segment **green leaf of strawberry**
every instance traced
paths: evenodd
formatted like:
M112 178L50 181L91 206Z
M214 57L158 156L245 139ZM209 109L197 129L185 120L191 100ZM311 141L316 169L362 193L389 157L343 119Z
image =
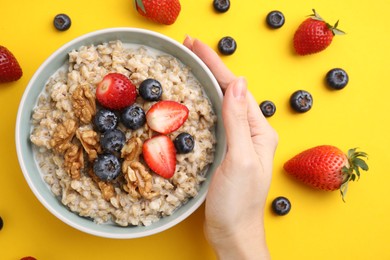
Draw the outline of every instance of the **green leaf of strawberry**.
M170 25L174 23L179 15L181 10L181 5L179 0L135 0L135 6L138 13L147 18L153 21L161 24Z
M336 27L338 26L338 20L333 26L325 22L313 8L313 14L307 19L301 23L294 35L293 41L295 50L298 55L305 55L317 53L326 49L331 43L335 35L342 35L346 33Z
M170 178L174 175L176 167L176 152L173 141L166 135L158 135L146 140L143 145L143 157L146 163L152 171L164 178Z
M0 83L10 82L15 81L21 78L23 74L22 70L18 62L13 54L5 47L4 46L0 46Z
M349 150L346 156L341 150L334 146L328 145L323 145L311 148L298 154L289 160L284 165L285 171L307 185L317 189L331 191L339 189L341 193L343 201L344 201L348 188L348 183L360 178L360 170L368 171L369 167L363 158L367 158L367 154L363 152L358 152L356 148Z

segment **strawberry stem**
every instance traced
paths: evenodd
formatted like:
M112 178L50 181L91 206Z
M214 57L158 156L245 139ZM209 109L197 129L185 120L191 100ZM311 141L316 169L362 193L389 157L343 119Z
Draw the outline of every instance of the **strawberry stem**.
M348 183L351 181L359 180L360 178L360 170L368 171L369 167L368 166L364 159L368 158L368 157L367 153L359 151L358 153L357 148L354 148L349 150L347 155L349 166L349 167L345 166L342 168L342 172L344 175L344 180L340 188L341 195L344 202L345 202L345 198L348 188Z
M141 12L146 13L146 10L143 3L143 0L135 0L136 7L138 7L143 11Z

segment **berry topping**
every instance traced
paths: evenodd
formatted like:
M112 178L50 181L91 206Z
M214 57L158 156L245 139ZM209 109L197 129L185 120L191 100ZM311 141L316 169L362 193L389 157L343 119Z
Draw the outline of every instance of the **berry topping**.
M135 104L133 104L133 105L124 109L121 116L121 120L123 124L124 125L128 128L134 130L135 130L141 127L145 124L146 120L146 116L144 110L139 106Z
M99 132L103 133L107 131L115 129L117 126L119 121L117 116L113 111L105 109L100 109L96 114L94 120L94 124L96 128Z
M158 135L146 140L143 145L143 157L146 163L152 171L161 176L165 178L170 178L174 175L176 166L176 153L174 145L172 141L168 136L164 135Z
M213 6L216 11L220 13L223 13L228 11L230 7L230 0L214 0L213 2Z
M179 0L135 0L136 8L139 14L155 22L167 25L170 25L174 23L179 15L181 10L181 5Z
M219 42L218 43L218 49L221 54L226 55L231 55L236 51L237 45L236 41L231 37L230 36L226 36L222 38L221 38Z
M106 152L112 152L110 153L118 152L122 149L126 140L125 135L121 130L117 129L107 131L101 135L100 142L102 149Z
M180 103L173 101L169 101L160 101L151 106L151 107L146 114L146 120L149 127L153 130L162 134L168 134L175 131L182 126L187 119L189 112L188 108L184 105Z
M279 196L272 201L272 208L275 214L282 216L288 214L291 209L291 205L290 201L286 198L281 196Z
M290 104L293 109L297 112L304 113L302 112L306 112L311 109L311 108L313 104L313 100L312 95L308 92L304 90L298 90L291 95L290 100Z
M54 18L53 23L55 28L60 31L65 31L69 29L71 25L71 20L69 16L65 14L57 14Z
M97 177L103 181L111 181L118 177L121 171L121 164L119 160L115 155L111 154L102 154L97 157L94 162L93 166L93 170Z
M185 154L190 152L193 150L195 143L193 136L189 134L184 132L185 133L181 133L174 139L174 143L176 150L176 152L179 154Z
M276 112L276 108L275 104L271 101L266 100L266 101L261 102L259 106L261 110L261 111L265 117L271 117Z
M158 101L160 98L162 94L162 87L159 81L158 81L154 79L147 79L142 82L141 83L139 87L139 93L142 98L147 101Z
M279 11L275 11L277 10L269 12L266 18L266 22L270 28L276 29L279 28L283 26L285 22L285 18L283 14Z
M124 75L119 73L108 73L103 79L97 86L96 91L96 97L100 104L106 108L114 110L122 109L133 104L136 100L137 95L136 88L132 82Z
M5 47L0 45L0 83L6 82L10 82L15 81L21 78L23 74L22 70L18 62L12 53Z
M298 55L305 55L317 53L326 49L331 43L335 35L341 35L345 34L342 30L337 29L338 21L333 26L325 22L318 14L313 8L313 14L308 18L302 22L296 31L294 35L293 42L295 50Z
M334 88L332 89L340 90L344 88L348 83L349 79L348 75L345 70L344 70L340 68L334 68L327 73L326 77L326 81L329 87Z

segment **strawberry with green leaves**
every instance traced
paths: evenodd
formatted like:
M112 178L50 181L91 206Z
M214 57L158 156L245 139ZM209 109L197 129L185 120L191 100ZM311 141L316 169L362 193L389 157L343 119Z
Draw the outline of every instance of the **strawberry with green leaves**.
M317 53L326 49L331 43L335 35L342 35L346 33L337 28L338 22L333 26L325 22L318 14L313 8L313 14L307 19L301 23L294 35L293 42L295 50L298 55L305 55Z
M174 23L179 15L181 10L181 5L179 0L135 0L135 5L137 10L139 14L153 21L161 24L170 25Z
M22 70L18 62L13 54L5 47L0 45L0 83L10 82L15 81L21 78L23 74Z
M284 168L287 173L296 178L305 184L317 189L329 191L340 190L343 201L345 198L349 181L354 181L360 178L360 170L368 171L368 166L363 158L368 158L366 153L357 151L356 148L349 150L347 155L337 147L329 145L320 145L306 150L298 154L289 160L284 164Z

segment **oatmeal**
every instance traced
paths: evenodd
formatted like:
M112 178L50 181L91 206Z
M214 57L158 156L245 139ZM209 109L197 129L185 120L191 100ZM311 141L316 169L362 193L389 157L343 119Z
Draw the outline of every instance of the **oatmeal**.
M55 196L68 208L81 216L90 218L97 223L113 222L121 226L138 225L149 225L172 213L191 198L197 196L200 186L205 179L205 174L209 165L213 162L216 140L214 134L216 116L209 101L204 92L202 87L190 70L174 57L143 46L126 45L119 41L115 41L97 45L84 46L70 52L68 63L49 79L38 99L32 118L32 131L30 139L34 146L34 153L44 179ZM142 147L147 140L158 134L146 123L134 130L130 129L121 122L115 127L124 133L125 141L120 150L115 153L116 160L120 165L120 172L111 179L101 178L101 174L95 171L94 163L101 157L106 155L101 143L102 134L94 126L95 114L102 108L96 100L96 87L108 73L119 73L128 77L138 90L140 84L147 79L154 79L161 83L162 89L161 100L174 101L188 107L188 117L178 129L165 135L173 141L180 133L186 133L194 139L194 146L190 153L176 153L174 173L172 177L165 178L156 173L145 161ZM147 101L138 95L135 103L146 112L159 101Z

